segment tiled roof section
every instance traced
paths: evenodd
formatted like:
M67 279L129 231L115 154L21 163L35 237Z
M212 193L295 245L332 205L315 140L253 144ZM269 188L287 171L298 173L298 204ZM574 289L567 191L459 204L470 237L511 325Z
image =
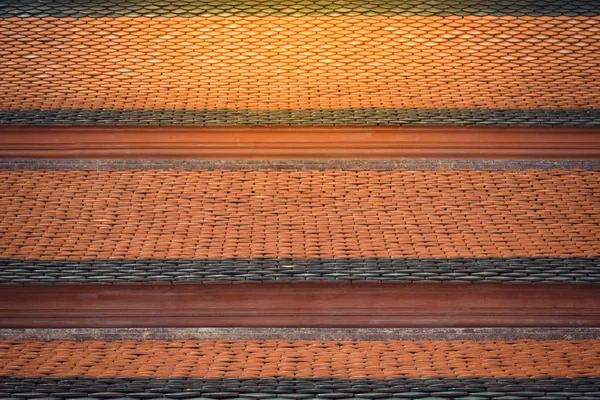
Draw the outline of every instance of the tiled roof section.
M414 342L410 341L384 342L248 341L127 341L106 342L102 341L0 342L0 375L28 377L144 378L203 378L210 379L273 378L278 377L301 378L376 379L409 378L542 378L563 377L574 378L597 377L600 373L600 341L486 341Z
M600 8L596 0L556 1L518 0L491 3L471 0L399 1L258 1L246 0L239 2L176 0L70 2L59 0L40 2L30 0L0 5L0 72L4 78L0 94L0 124L239 125L449 125L476 124L495 125L599 125L600 37Z
M191 125L211 126L216 125L247 126L284 125L302 125L306 126L321 125L383 126L414 125L537 125L585 126L590 127L600 126L600 109L520 109L400 108L344 108L340 109L278 110L263 110L259 111L230 109L192 110L120 110L112 109L0 110L0 124L31 125L107 125L139 126L174 125L180 126Z
M108 341L0 342L0 396L12 398L122 398L145 399L157 398L258 399L282 398L291 400L357 398L367 399L394 398L454 398L468 400L507 399L593 399L600 395L600 358L598 341L553 341L351 342L277 341Z
M6 37L2 55L2 73L6 75L0 108L14 110L74 109L213 110L252 111L277 110L350 109L369 113L369 109L475 109L599 109L598 92L600 16L588 17L386 17L382 16L330 17L215 17L171 18L13 18L0 20L0 33ZM543 30L544 39L536 38Z
M361 399L414 399L441 400L449 398L463 400L487 400L491 399L512 400L541 399L546 400L597 400L600 395L600 378L505 379L487 378L455 379L423 379L405 378L384 380L358 379L323 379L289 378L254 379L217 379L171 378L167 379L85 378L28 378L0 377L0 394L10 398L56 398L101 399L105 398L148 399L162 398L173 399L185 398L200 399L237 399L241 400L266 399Z
M91 283L98 284L167 282L174 283L266 283L270 282L337 281L470 283L600 283L600 257L572 258L555 258L535 257L499 258L448 258L427 259L409 258L369 258L291 259L287 258L223 259L144 259L122 260L54 260L0 259L0 284L32 284Z
M584 15L591 16L600 14L600 5L592 0L516 0L492 2L484 2L475 0L351 0L316 1L266 0L241 0L234 2L225 2L221 0L207 0L200 2L196 0L156 0L141 2L133 0L90 0L84 3L65 0L46 0L42 3L35 0L22 0L14 3L0 3L0 17L45 17L49 16L72 17L136 17L141 16L154 17L231 16L235 15L250 16L276 16L371 15L435 15L440 16L463 15L547 15L552 16L567 15L571 16Z
M48 260L98 260L177 259L209 260L290 258L297 259L362 259L543 258L591 258L600 256L600 172L589 171L224 171L0 171L0 207L2 211L0 230L0 258L9 259Z

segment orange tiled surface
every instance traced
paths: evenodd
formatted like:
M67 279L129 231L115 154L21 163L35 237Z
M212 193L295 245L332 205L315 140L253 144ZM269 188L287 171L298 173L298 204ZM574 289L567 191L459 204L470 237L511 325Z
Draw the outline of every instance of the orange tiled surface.
M0 23L0 73L3 81L0 90L0 109L17 110L42 109L217 109L250 110L375 108L448 108L547 109L600 108L600 72L600 16L313 16L309 17L233 16L80 18L60 17L1 18Z
M600 254L600 172L585 171L329 171L0 171L0 258L40 259L233 258L348 258L357 257L418 258L551 256L558 257L594 257Z
M126 341L106 342L102 341L0 342L0 375L42 377L136 377L261 378L272 377L391 378L466 377L525 378L564 377L570 378L599 376L600 372L600 341L482 341L418 342L407 341L381 342L252 341Z

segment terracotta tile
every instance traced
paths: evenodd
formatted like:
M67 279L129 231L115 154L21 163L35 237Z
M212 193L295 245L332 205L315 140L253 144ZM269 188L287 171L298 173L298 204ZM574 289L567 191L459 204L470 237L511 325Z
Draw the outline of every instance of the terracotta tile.
M132 260L146 258L219 259L240 258L340 258L597 257L600 253L600 173L591 171L331 171L269 171L0 171L0 258L58 260Z
M402 377L413 378L493 377L498 378L594 377L600 372L600 342L591 340L577 341L490 341L412 342L408 341L379 342L241 341L213 341L75 342L65 341L43 342L0 342L0 375L39 377L126 377L181 378L185 377L208 378L277 377L332 378L367 377L371 379Z

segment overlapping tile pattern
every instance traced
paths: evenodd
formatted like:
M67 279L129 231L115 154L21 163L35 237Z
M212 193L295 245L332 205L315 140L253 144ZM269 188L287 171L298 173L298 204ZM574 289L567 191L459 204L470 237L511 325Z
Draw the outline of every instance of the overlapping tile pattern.
M67 283L91 283L98 284L168 282L193 283L223 283L329 281L409 282L416 283L583 283L600 283L600 257L571 258L549 257L489 258L322 258L300 259L278 258L184 259L79 260L58 260L0 259L0 284Z
M103 398L122 397L138 399L153 398L229 398L248 399L279 398L292 399L389 398L526 399L593 399L600 395L600 343L594 340L568 341L546 341L354 342L276 341L187 341L106 342L102 341L0 342L0 396L21 398L54 397Z
M600 6L593 0L540 2L519 0L490 4L468 0L419 2L342 0L336 2L302 1L237 2L176 0L127 1L119 2L109 0L80 3L53 0L45 3L26 1L0 6L0 118L3 123L34 124L236 125L296 125L513 124L598 125L600 120Z
M130 170L118 171L19 171L0 171L0 283L14 283L186 281L258 281L332 280L506 282L600 282L600 172L579 170L479 171L422 170L232 171L219 170L189 171Z
M262 125L346 125L361 126L384 125L460 125L464 124L479 125L546 125L597 126L600 120L600 109L457 109L424 109L420 108L406 109L372 108L354 109L274 110L254 111L230 109L208 110L119 110L109 109L5 110L0 110L0 123L34 125L85 125L89 124L102 125L150 126L157 125Z
M226 2L219 0L207 0L200 2L196 0L156 0L141 2L129 0L90 0L84 3L66 0L46 0L42 3L35 0L24 0L17 2L2 2L0 10L0 17L96 17L158 17L230 16L234 15L247 16L329 16L384 15L388 16L401 15L449 16L456 15L465 16L469 15L558 16L562 15L575 16L592 16L600 14L600 7L596 2L589 0L514 0L495 2L484 2L477 0L342 0L321 1L301 0L296 1L286 0L239 0L235 2Z
M106 341L0 342L0 375L30 377L82 377L105 378L125 377L184 378L271 378L275 377L365 379L404 378L539 378L566 377L572 378L597 377L600 373L600 341L589 340L577 341L454 341L419 342L406 341L372 342L261 341L187 341Z
M178 398L203 399L236 399L240 400L271 399L307 400L312 399L412 399L443 400L448 398L462 400L524 400L529 399L552 400L597 400L600 396L600 378L590 378L495 379L491 378L451 379L425 379L405 378L380 380L360 379L320 379L298 378L242 379L218 379L172 378L165 379L89 378L20 378L0 376L0 396L7 398L42 398L57 399L61 398L100 399L110 398L133 399Z
M0 171L0 205L3 210L0 250L3 257L52 260L75 259L191 258L198 259L259 258L360 258L545 257L595 257L600 255L600 171L288 171L64 171Z

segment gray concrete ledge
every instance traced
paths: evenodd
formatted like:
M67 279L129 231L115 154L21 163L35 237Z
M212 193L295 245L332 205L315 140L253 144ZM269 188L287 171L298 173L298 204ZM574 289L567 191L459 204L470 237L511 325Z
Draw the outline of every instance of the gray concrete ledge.
M73 340L77 341L90 340L257 340L305 340L328 341L381 341L402 340L425 341L478 340L600 340L600 327L598 328L441 328L433 329L411 328L406 329L338 328L116 328L101 329L91 328L61 329L0 329L0 340Z
M318 161L307 160L259 161L243 160L235 161L193 160L40 160L0 160L0 169L7 170L146 170L154 169L163 170L315 170L337 169L346 170L412 170L416 169L433 170L524 170L532 169L541 170L600 170L600 160L536 160L532 161L518 160L392 160L386 161L344 160Z

